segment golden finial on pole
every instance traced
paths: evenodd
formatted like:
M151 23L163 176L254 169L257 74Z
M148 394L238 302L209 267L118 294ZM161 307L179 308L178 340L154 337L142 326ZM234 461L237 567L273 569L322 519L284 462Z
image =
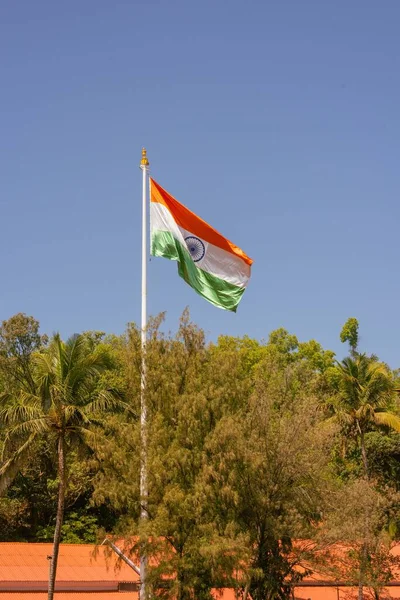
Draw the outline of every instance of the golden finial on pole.
M140 165L145 167L149 166L149 162L147 156L147 152L145 148L142 148L142 158L140 164Z

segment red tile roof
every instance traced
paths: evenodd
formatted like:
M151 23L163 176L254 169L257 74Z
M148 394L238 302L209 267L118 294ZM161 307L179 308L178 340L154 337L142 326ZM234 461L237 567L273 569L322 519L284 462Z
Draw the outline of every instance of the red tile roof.
M55 597L59 600L138 600L138 592L80 592L58 592ZM47 600L48 596L48 592L38 592L34 593L28 592L7 592L7 600ZM4 598L3 593L0 592L0 598Z
M138 583L139 577L132 569L118 559L115 554L103 546L97 547L90 545L62 544L60 548L57 573L56 589L72 590L76 588L77 583L81 589L117 591L119 582ZM48 582L49 562L47 558L52 553L52 544L38 543L0 543L0 590L8 590L25 588L26 590L43 589L43 585Z
M295 587L295 600L357 600L358 596L358 588L342 587L317 587L313 588L303 587ZM400 587L395 586L384 589L381 593L381 598L393 600L400 600ZM365 588L364 593L364 597L370 599L371 596Z
M56 587L58 600L138 600L138 590L124 591L118 586L131 588L138 585L139 579L134 570L118 560L115 554L103 546L63 544L60 547ZM0 600L47 600L47 585L49 569L49 562L46 557L52 553L52 544L16 543L0 543ZM296 586L294 596L296 600L344 600L350 597L357 598L357 589L345 586L335 586L334 582L328 583L328 577L320 573L313 573L312 577L307 577L301 586ZM215 600L235 600L234 590L226 589L213 593ZM400 600L400 587L397 580L393 585L385 589L388 598ZM400 555L400 546L393 548L393 554ZM126 586L121 586L121 582L126 582Z

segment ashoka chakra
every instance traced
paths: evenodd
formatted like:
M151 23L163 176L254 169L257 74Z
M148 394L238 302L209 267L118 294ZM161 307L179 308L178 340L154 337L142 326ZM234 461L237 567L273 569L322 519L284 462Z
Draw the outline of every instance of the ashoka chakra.
M205 251L205 246L201 239L194 236L189 236L185 238L186 245L194 262L198 262L204 257Z

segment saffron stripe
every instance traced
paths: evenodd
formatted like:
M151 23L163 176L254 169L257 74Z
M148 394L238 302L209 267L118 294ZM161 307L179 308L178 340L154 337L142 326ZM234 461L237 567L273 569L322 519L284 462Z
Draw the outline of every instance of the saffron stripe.
M151 202L159 203L164 205L168 209L176 223L182 228L190 232L194 235L240 258L250 266L254 261L246 255L241 249L226 238L202 219L180 203L157 183L152 179L150 179L151 185Z

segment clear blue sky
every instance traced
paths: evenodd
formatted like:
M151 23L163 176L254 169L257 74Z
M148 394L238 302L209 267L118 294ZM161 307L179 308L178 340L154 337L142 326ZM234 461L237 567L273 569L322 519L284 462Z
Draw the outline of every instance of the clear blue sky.
M236 314L220 311L200 298L177 276L175 263L155 258L149 264L149 312L168 312L167 327L174 328L184 307L189 304L193 319L214 339L219 333L267 338L269 331L283 326L303 340L313 338L342 355L345 349L339 342L340 327L350 315L360 320L362 347L399 368L399 272L400 2L368 0L324 2L320 0L197 1L70 0L66 3L47 0L3 0L0 4L0 139L1 275L0 320L20 311L36 316L47 333L59 330L63 336L89 329L121 333L129 320L140 321L141 173L138 167L142 144L148 148L152 175L162 186L241 247L254 259L253 277Z

